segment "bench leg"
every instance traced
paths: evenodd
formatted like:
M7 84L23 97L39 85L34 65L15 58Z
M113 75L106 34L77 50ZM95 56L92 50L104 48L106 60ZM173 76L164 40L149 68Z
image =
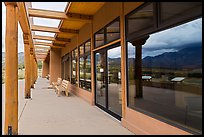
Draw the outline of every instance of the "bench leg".
M68 91L65 91L66 96L68 96Z
M57 91L58 97L60 97L60 90Z

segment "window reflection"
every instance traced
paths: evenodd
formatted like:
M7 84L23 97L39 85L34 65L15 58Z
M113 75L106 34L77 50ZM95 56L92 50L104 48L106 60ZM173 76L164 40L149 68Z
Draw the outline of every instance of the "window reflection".
M111 22L111 23L107 25L99 31L95 33L94 38L95 36L95 41L94 39L95 44L95 48L96 48L109 43L120 38L120 20L121 19L117 18L116 19Z
M128 30L128 35L131 35L133 33L145 30L154 26L153 9L153 3L149 3L144 7L143 7L139 10L137 12L131 13L133 14L128 15L127 20L128 29L127 32Z
M81 45L79 49L84 49L82 50L86 52L82 52L84 53L82 55L80 51L80 60L79 64L80 64L79 68L80 82L79 86L82 88L86 89L87 91L91 91L91 55L90 51L91 45L90 39L89 41L85 42L85 44Z
M116 40L120 38L120 25L119 27L120 23L119 25L119 20L117 20L115 21L106 28L107 34L107 43L111 42L112 41Z
M78 74L77 69L77 58L78 54L77 47L76 49L72 51L72 63L71 61L72 65L72 72L71 70L72 74L71 83L77 85L78 84L77 79L77 72Z
M101 30L95 34L95 48L100 47L98 46L104 45L105 41L104 43L104 29Z
M202 31L200 30L202 23L202 19L198 19L171 29L170 29L156 33L142 39L136 39L128 42L128 87L128 106L139 111L141 111L156 117L165 119L193 130L200 132L202 129Z

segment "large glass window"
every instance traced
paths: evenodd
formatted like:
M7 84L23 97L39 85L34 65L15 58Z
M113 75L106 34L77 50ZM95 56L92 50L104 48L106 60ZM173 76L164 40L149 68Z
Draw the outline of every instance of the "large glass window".
M160 24L168 24L173 22L171 21L178 22L182 20L186 19L190 16L198 16L202 15L202 2L185 2L185 4L182 2L160 2L159 8L160 16Z
M71 55L67 54L66 55L62 57L61 70L61 78L66 80L70 81L70 56Z
M155 19L154 14L155 10L154 12L154 4L152 3L147 3L143 5L137 9L136 10L136 11L129 14L126 19L127 21L127 33L128 37L129 37L134 34L135 35L141 35L141 32L146 31L153 28L154 26Z
M128 41L127 46L128 88L128 107L136 110L153 117L166 121L175 125L181 126L189 131L193 131L197 133L202 133L202 18L200 18L173 28L158 32L142 38L136 38Z
M95 48L99 47L115 40L119 39L120 37L120 20L121 19L117 18L109 24L107 25L103 28L97 32L95 34Z
M77 85L78 84L77 79L77 72L78 74L77 69L78 65L77 67L78 58L77 60L78 54L78 48L77 48L71 52L72 54L72 61L71 63L72 65L71 64L72 68L71 74L72 72L71 77L72 75L71 79L71 83Z
M79 47L80 54L79 59L80 57L80 63L79 61L80 66L79 67L80 81L79 85L80 87L85 89L89 91L91 91L91 53L90 55L91 44L90 40L86 42Z

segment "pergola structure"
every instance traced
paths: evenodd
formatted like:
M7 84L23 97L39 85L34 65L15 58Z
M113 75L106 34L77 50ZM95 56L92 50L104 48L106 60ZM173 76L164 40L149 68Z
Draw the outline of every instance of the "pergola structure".
M70 41L71 43L71 38L79 33L79 29L86 23L92 23L93 15L99 8L103 6L104 2L79 3L77 2L72 3L68 2L64 12L36 9L32 8L31 2L5 2L6 10L6 56L6 76L5 80L6 90L5 130L5 134L18 134L18 89L18 64L17 54L18 42L18 27L17 23L19 22L23 33L25 61L25 98L31 98L31 91L37 78L37 60L41 60L45 62L49 60L50 54L50 48L54 49L52 50L64 48L65 46L69 46ZM31 17L36 17L52 19L57 19L61 21L58 28L43 26L34 25ZM35 35L34 31L38 31L45 32L55 33L54 37ZM35 41L36 39L41 40L46 40L51 42L41 42ZM44 63L44 69L50 67ZM45 70L43 75L47 75L48 71L46 73Z
M200 12L200 8L195 8L194 12L184 10L189 14L179 14L178 18L172 21L162 25L157 22L160 15L158 7L154 6L151 7L143 2L118 2L114 3L108 2L68 2L64 12L38 9L32 8L31 2L4 2L6 6L6 42L5 46L6 52L6 59L5 88L6 92L5 105L5 125L4 134L18 134L18 50L18 21L23 32L25 67L25 98L27 99L31 98L31 88L34 88L35 81L37 80L37 61L39 60L43 61L42 72L42 77L50 75L49 83L56 82L58 77L61 77L63 56L64 58L68 54L72 54L72 51L79 51L79 47L85 45L86 40L90 40L90 64L91 68L90 72L91 82L91 92L87 92L80 88L79 85L70 84L68 88L72 91L77 91L77 94L92 105L95 105L96 101L96 82L97 84L95 73L95 53L101 50L110 48L110 46L120 45L120 49L121 56L120 67L121 71L116 73L119 75L121 88L118 90L120 95L121 114L120 116L122 125L135 132L142 134L169 134L188 134L190 133L159 120L134 110L128 107L127 86L128 85L127 78L127 64L126 27L126 15L130 14L132 16L128 20L133 20L133 29L142 28L137 33L133 32L130 34L137 34L130 36L130 43L137 48L137 57L138 61L136 63L137 71L137 75L135 80L137 85L136 90L136 97L143 97L142 84L142 46L153 32L157 32L190 20L198 17L203 14ZM33 17L61 20L58 27L54 27L42 26L33 24L32 16ZM94 46L95 42L107 39L99 36L96 41L95 34L104 34L104 36L111 32L113 34L118 32L118 37L97 47ZM148 33L142 29L143 22L139 22L134 23L135 19L148 19L151 18L153 28ZM34 31L46 32L51 33L55 33L54 37L38 35L35 34ZM109 24L116 20L117 28ZM137 11L138 6L141 11L137 12L133 16L130 12ZM45 40L51 42L40 42L36 40ZM76 71L80 67L76 65ZM105 30L106 32L100 32L100 30ZM106 74L106 79L108 82L108 78ZM153 12L153 8L157 10ZM79 75L75 76L79 78ZM108 64L106 60L106 65Z

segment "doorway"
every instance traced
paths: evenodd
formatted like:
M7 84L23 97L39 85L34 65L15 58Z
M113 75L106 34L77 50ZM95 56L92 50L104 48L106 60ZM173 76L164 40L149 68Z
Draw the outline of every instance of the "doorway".
M95 54L95 102L96 106L97 106L110 114L116 118L120 120L121 120L122 110L121 91L121 45L117 44L110 47L96 51Z

